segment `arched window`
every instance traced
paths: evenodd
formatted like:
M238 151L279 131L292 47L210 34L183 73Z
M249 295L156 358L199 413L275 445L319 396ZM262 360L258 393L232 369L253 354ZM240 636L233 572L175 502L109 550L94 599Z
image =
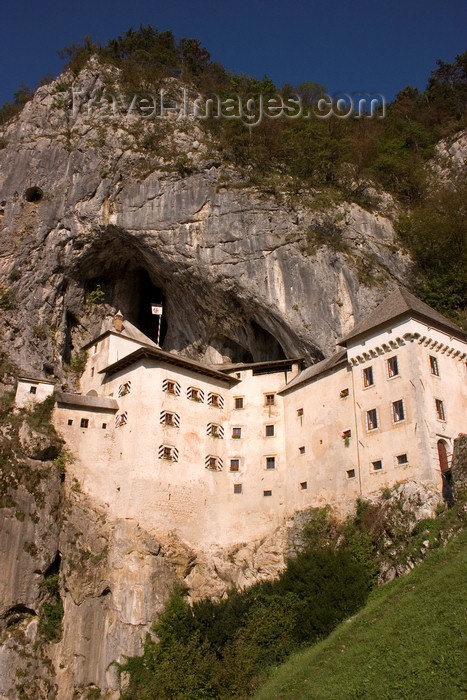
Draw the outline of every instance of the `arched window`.
M439 461L441 472L445 472L449 470L449 466L447 448L447 443L443 440L439 440L437 444Z

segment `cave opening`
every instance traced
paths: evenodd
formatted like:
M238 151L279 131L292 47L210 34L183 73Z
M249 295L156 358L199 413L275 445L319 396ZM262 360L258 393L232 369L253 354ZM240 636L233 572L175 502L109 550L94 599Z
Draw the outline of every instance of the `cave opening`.
M137 292L137 296L139 297L138 310L135 324L141 331L155 342L158 340L158 325L160 322L160 339L159 344L162 346L167 330L167 324L165 312L165 297L162 289L153 283L148 272L142 268L135 271L135 275L138 287ZM151 304L157 304L162 305L163 312L161 317L152 313Z
M287 358L282 347L278 340L269 332L252 319L251 323L251 327L254 339L254 351L253 353L255 362L282 360Z

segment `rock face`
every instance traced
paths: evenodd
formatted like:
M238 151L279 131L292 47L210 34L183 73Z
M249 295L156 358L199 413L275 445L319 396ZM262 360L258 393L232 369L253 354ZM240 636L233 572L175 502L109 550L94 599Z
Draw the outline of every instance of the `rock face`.
M336 339L407 275L409 262L395 246L391 219L344 202L322 211L319 197L307 191L293 196L278 188L274 196L247 185L244 177L212 157L214 147L194 121L172 124L165 148L147 155L140 131L150 137L152 127L135 118L114 117L109 121L84 111L74 115L65 109L57 83L39 89L18 120L6 128L0 153L0 270L3 288L12 291L15 313L6 314L2 331L23 370L58 372L73 342L94 330L102 318L84 306L87 297L100 281L106 302L145 330L150 330L149 302L164 301L163 348L201 359L265 360L300 354L313 361L332 351ZM91 94L105 79L92 66L82 73L74 88ZM202 135L205 144L192 153L192 173L182 176L174 171L179 154L185 154Z
M325 208L318 192L290 193L282 182L271 192L248 184L248 175L221 163L216 146L194 120L168 120L167 125L143 124L138 117L108 117L84 110L75 115L66 107L73 76L66 74L50 85L39 89L18 118L0 132L0 335L3 354L25 374L42 375L72 388L77 348L98 332L103 318L118 309L152 338L156 337L148 304L163 301L162 348L206 361L257 361L302 355L310 363L332 352L336 340L382 299L392 286L405 280L411 262L397 249L390 217L391 203L386 196L379 214L345 202ZM91 502L81 492L70 465L63 484L52 460L58 452L55 443L25 427L18 431L21 478L9 486L3 504L1 593L0 694L7 698L82 697L96 687L118 695L114 661L139 652L141 639L163 607L174 581L182 582L193 600L208 596L222 597L233 583L241 587L275 575L283 566L292 527L290 522L261 542L252 541L233 551L193 551L169 532L144 532L135 520L110 521L104 507ZM44 641L38 620L46 595L42 583L57 573L64 610L61 640ZM91 62L72 86L88 95L116 76ZM11 448L11 436L5 428L3 444ZM182 166L188 153L190 168Z

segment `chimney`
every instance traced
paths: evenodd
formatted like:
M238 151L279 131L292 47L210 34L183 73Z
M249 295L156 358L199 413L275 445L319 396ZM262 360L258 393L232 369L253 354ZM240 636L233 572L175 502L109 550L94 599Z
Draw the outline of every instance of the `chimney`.
M114 319L114 327L116 331L120 332L122 331L123 323L123 316L120 310L115 314Z

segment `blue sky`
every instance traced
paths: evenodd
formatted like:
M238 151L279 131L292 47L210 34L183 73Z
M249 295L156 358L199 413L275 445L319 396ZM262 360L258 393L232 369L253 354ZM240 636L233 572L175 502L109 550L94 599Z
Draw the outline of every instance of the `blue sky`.
M260 78L266 73L278 86L288 82L296 85L309 79L327 86L331 93L363 91L380 92L388 100L409 83L423 90L438 57L449 62L467 49L467 3L463 0L330 0L280 0L149 0L82 0L75 2L53 0L12 2L7 0L2 10L0 34L0 64L2 68L0 87L0 104L11 97L21 81L33 87L47 73L58 74L64 64L57 56L56 50L79 40L87 34L102 42L123 33L128 28L150 23L160 30L171 29L178 39L184 36L198 38L210 52L212 60L218 61L235 72L245 72Z

